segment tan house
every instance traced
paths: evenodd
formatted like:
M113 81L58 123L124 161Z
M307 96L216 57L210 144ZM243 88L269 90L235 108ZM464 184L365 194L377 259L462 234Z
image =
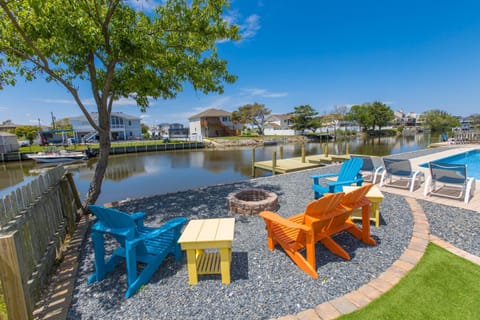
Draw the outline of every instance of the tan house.
M231 113L224 110L211 108L194 115L189 118L189 127L191 136L201 136L205 138L211 137L230 136L238 135L242 126L241 124L234 124L231 120Z

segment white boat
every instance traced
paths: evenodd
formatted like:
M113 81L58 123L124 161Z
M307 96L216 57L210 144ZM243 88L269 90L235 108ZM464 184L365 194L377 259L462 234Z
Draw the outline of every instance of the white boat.
M35 154L31 154L27 155L29 158L34 160L40 163L54 163L71 162L83 160L87 159L87 155L83 152L77 151L55 150L44 152L39 152Z

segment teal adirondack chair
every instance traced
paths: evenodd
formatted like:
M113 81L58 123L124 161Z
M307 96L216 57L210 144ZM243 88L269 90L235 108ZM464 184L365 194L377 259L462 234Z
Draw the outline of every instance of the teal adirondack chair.
M351 185L355 183L357 186L361 186L363 182L362 175L360 172L364 161L360 158L353 158L343 162L339 172L336 174L330 174L312 175L311 177L314 182L312 188L314 191L314 196L316 200L321 197L326 193L334 193L343 191L343 186ZM320 179L327 178L329 177L337 177L336 181L327 181L325 185L320 184Z
M145 213L141 212L130 214L114 209L91 205L89 209L97 218L96 223L92 226L91 235L94 244L95 272L88 278L88 283L103 280L106 274L111 271L124 259L126 260L128 287L125 295L128 299L143 285L147 283L169 253L173 254L178 261L181 256L181 251L177 241L180 236L181 230L187 219L182 217L173 218L158 228L144 227L143 220ZM119 245L105 263L104 234L112 235L119 243ZM137 270L137 263L146 264L139 274Z

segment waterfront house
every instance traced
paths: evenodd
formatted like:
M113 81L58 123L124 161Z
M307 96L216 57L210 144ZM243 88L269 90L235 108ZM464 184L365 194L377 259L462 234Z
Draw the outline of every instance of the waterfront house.
M4 132L0 132L0 153L5 153L18 151L19 147L19 146L16 135L9 133Z
M111 137L112 141L124 140L138 140L142 139L142 135L141 128L140 119L141 118L125 114L122 112L112 112L110 117L111 133ZM88 142L97 140L98 134L88 122L85 116L79 116L70 118L70 123L74 132L75 137L75 141ZM91 115L95 122L98 123L98 113L94 112Z
M184 125L179 123L162 123L157 125L151 126L148 131L150 135L150 137L160 139L158 138L180 139L184 139L188 138L189 134L189 129L184 127Z
M267 135L293 135L300 134L303 132L293 129L294 122L291 115L283 114L275 114L277 115L272 115L268 117L265 121L264 134Z
M211 137L230 136L234 136L239 134L242 124L234 124L231 120L231 113L224 110L211 108L190 117L189 120L190 136L201 136L206 138Z

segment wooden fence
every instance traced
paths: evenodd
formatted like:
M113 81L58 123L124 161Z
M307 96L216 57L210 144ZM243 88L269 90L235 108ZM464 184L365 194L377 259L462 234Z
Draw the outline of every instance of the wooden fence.
M11 193L0 200L0 278L9 319L31 319L35 302L39 299L42 291L48 283L48 279L56 264L61 258L63 245L66 238L74 232L78 210L82 206L72 177L61 165L50 171Z

